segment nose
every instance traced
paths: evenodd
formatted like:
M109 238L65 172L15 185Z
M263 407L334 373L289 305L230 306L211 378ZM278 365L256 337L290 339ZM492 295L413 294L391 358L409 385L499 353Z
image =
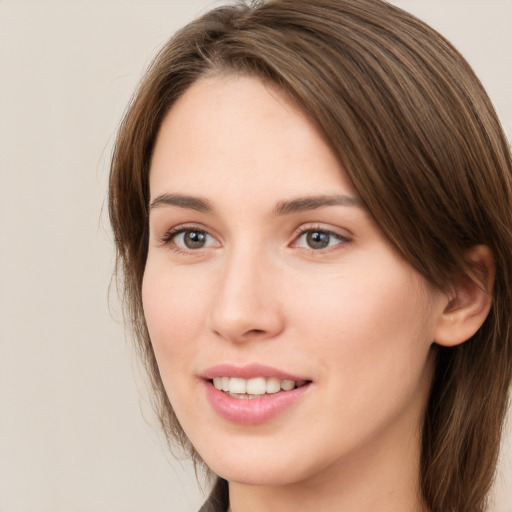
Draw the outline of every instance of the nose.
M278 280L272 266L265 258L250 251L233 254L223 263L223 267L218 277L216 293L212 294L213 300L208 321L209 327L215 335L235 343L243 343L253 340L273 339L283 331L285 323L282 309L279 300Z

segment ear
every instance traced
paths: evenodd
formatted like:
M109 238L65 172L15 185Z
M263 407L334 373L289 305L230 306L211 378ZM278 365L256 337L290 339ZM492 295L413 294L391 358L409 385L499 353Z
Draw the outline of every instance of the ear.
M495 264L493 254L486 245L478 245L469 250L466 255L469 270L457 277L452 290L448 295L448 302L442 314L436 329L435 343L448 347L463 343L474 335L484 322L489 312L492 301L492 293L495 276Z

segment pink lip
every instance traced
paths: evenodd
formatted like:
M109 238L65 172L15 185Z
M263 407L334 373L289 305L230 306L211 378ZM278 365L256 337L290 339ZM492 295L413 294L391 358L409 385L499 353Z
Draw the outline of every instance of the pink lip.
M257 364L251 364L243 366L236 366L229 364L220 364L208 369L201 375L205 388L207 399L215 412L228 421L245 425L255 425L263 423L279 415L298 401L307 393L311 386L311 381L306 377L294 375L268 366ZM216 389L211 381L215 377L235 377L247 379L258 377L275 377L281 380L308 381L304 386L288 391L281 391L277 393L263 395L257 398L249 399L232 397L222 391Z
M200 377L209 381L215 377L235 377L247 379L258 377L262 377L266 378L275 377L281 380L287 379L296 381L309 380L307 377L294 375L272 367L253 363L242 366L237 366L229 364L220 364L207 369Z
M250 399L238 398L232 397L214 387L212 382L205 380L204 382L207 399L215 412L225 419L232 422L247 425L255 425L263 423L272 419L280 414L286 409L296 403L309 389L312 384L307 384L289 391L283 391L273 394L264 395L258 398Z

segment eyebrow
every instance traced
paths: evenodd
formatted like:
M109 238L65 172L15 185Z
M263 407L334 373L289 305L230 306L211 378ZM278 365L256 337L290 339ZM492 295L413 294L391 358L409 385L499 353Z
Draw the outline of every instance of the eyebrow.
M276 204L275 211L276 215L283 215L312 210L324 207L333 206L353 206L363 208L362 202L356 197L345 195L317 195L298 198L292 200L280 201Z
M177 206L183 208L195 210L201 212L209 212L213 211L213 207L209 201L203 198L190 196L179 194L162 194L155 198L150 204L150 209L151 209L166 205L171 206Z
M274 213L279 216L311 210L331 206L353 206L363 208L361 201L356 197L345 195L317 195L301 197L290 200L279 201L274 208ZM163 206L175 206L207 213L213 211L213 207L210 202L206 199L199 197L177 194L170 194L166 193L158 196L150 203L150 209L157 208Z

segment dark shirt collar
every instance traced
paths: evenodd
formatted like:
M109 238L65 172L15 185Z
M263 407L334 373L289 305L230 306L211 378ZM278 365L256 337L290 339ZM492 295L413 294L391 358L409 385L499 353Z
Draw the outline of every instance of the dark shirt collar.
M200 512L227 512L229 505L229 499L228 484L226 480L217 477L217 479L208 498L199 511Z

